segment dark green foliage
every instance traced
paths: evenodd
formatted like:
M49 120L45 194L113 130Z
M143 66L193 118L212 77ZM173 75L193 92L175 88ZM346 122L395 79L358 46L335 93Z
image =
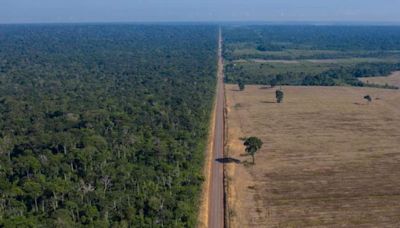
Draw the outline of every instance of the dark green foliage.
M354 86L365 86L365 84L357 79L359 77L367 77L387 75L394 71L400 70L400 63L382 63L378 64L372 63L363 63L342 67L336 67L317 74L299 72L301 73L292 72L288 72L284 75L271 73L266 75L264 71L258 76L252 75L240 68L234 68L226 67L226 74L229 75L227 82L231 84L235 80L244 80L251 84L265 84L265 81L276 82L277 85L290 85L325 86L331 86L348 84Z
M260 138L254 137L250 137L246 139L244 143L246 153L247 153L252 156L252 161L254 165L255 161L254 163L254 158L255 152L256 154L261 147L262 147L263 143Z
M277 74L275 78L277 83L277 84L282 85L284 81L284 76L280 74L278 74L278 76Z
M389 75L393 71L400 70L400 27L396 26L283 26L259 25L255 26L224 27L224 55L228 62L225 69L227 83L234 83L240 79L250 84L264 84L268 83L280 85L300 85L323 86L348 85L357 86L377 86L375 85L367 85L356 79L360 77L381 76ZM319 60L324 59L327 61L311 61L315 59ZM271 61L267 60L281 60L281 62ZM287 63L288 60L298 60ZM241 60L236 62L232 60ZM251 60L246 62L242 60Z
M282 56L276 56L267 52L272 52L288 50L328 50L331 52L314 52L313 55L306 57L314 59L329 59L333 58L358 57L397 56L399 55L391 50L400 50L400 26L339 26L277 25L255 25L253 26L246 26L224 27L224 42L226 45L225 56L228 60L256 58L282 59ZM250 53L238 56L233 53L237 45L248 48L253 48L258 51L267 53ZM288 53L283 59L304 59L304 54L292 55Z
M40 25L0 26L0 227L78 227L82 226L97 227L195 227L200 186L203 180L202 165L211 107L215 89L217 30L214 26L143 26L127 25Z
M267 48L263 45L258 45L257 48L258 51L267 51Z
M302 85L307 86L332 86L336 85L336 84L333 78L332 78L327 75L323 74L321 75L311 76L307 76L303 79L302 84Z
M281 90L276 90L276 94L275 92L276 96L276 99L277 103L282 103L283 101L284 96L284 92Z
M276 86L277 84L277 80L278 79L274 78L270 80L269 83L271 87L272 88Z
M372 100L371 96L369 95L365 95L367 96L362 97L369 102L373 101Z

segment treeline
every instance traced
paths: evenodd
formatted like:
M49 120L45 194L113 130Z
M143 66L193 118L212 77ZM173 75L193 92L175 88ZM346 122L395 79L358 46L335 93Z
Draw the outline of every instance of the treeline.
M344 84L354 86L370 86L396 89L396 87L390 86L368 85L357 79L360 77L386 76L387 76L394 71L400 70L400 63L395 64L381 63L362 63L354 66L345 67L341 67L334 69L332 69L317 75L310 75L305 77L302 81L301 85L312 85L329 86L342 85Z
M227 48L225 51L226 60L232 61L236 60L251 59L278 60L312 60L319 59L323 60L340 59L363 58L373 58L396 59L400 59L400 51L348 51L341 51L319 50L314 50L300 49L296 50L290 49L286 49L279 52L271 51L271 50L263 52L246 52L242 53L233 51L237 49L232 46Z
M224 41L229 44L234 43L250 43L260 50L279 51L286 49L300 49L345 50L368 50L372 51L377 50L400 50L400 26L323 26L301 25L253 25L251 26L232 26L224 28Z
M101 227L195 227L200 187L203 180L202 171L203 155L215 85L217 28L210 26L162 26L152 25L121 25L0 25L0 227L78 227L82 226Z
M362 63L358 64L333 68L317 74L312 74L308 72L288 72L284 74L276 74L265 72L264 75L259 74L255 75L251 75L242 68L237 67L233 64L229 64L225 67L226 73L226 81L229 83L235 83L238 81L242 81L249 84L264 84L268 85L272 84L291 85L331 86L342 85L363 86L367 86L382 87L382 86L366 84L357 79L360 77L387 76L394 71L400 70L400 63ZM397 88L390 86L384 86L386 88Z
M301 25L256 25L252 26L248 26L224 27L224 40L226 45L225 58L229 60L253 58L276 59L293 59L314 58L323 59L334 58L361 57L398 56L400 48L400 26L323 26ZM268 52L284 51L287 50L324 50L332 52L316 52L303 56L300 54L295 56L287 55L280 56L272 55L268 55ZM232 53L238 48L251 48L265 53L249 53L237 56Z

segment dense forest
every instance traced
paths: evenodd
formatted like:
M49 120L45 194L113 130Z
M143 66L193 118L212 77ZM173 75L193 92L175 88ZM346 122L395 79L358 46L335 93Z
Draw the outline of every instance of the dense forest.
M226 46L225 53L225 58L230 60L244 58L256 58L279 59L283 56L267 55L269 54L259 52L276 52L288 50L307 50L314 51L312 55L306 57L319 59L336 58L340 58L352 56L365 57L388 56L399 56L400 44L400 26L320 26L298 25L294 26L286 25L273 25L271 26L260 25L256 26L249 26L225 27L224 32L224 39ZM234 50L238 47L243 48L254 48L258 53L256 52L238 56L233 54ZM284 56L287 59L302 59L306 56L298 55L300 56Z
M191 227L195 225L199 193L203 177L201 172L206 138L215 85L217 37L217 28L213 26L197 25L0 25L0 227L77 227L81 226L100 227Z
M259 84L308 85L321 85L326 86L341 85L364 86L379 86L366 84L358 80L357 77L385 76L394 71L400 70L400 26L322 26L300 25L293 26L289 25L246 25L242 26L224 26L224 56L227 61L226 68L226 82L233 83L240 81L244 83ZM385 86L389 88L396 88L391 86Z
M227 64L225 68L226 70L226 76L225 81L228 83L236 83L239 81L250 84L263 84L268 85L272 84L289 85L320 86L339 86L341 85L383 87L377 85L366 84L357 79L360 77L387 76L392 72L400 70L400 63L360 63L358 64L332 67L319 73L316 73L309 69L291 71L289 67L287 71L278 73L274 72L274 65L270 65L269 68L263 69L262 64L257 72L248 73L251 72L242 66L237 66L234 64ZM382 88L397 89L397 87L388 85Z

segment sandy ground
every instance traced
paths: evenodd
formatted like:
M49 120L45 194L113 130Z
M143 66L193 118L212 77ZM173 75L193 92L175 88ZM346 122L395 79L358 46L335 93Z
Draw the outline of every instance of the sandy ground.
M370 77L360 78L360 80L366 83L375 84L385 85L386 84L395 86L400 87L400 71L395 71L397 72L394 72L390 75L386 77Z
M237 91L236 85L227 85L228 131L228 153L231 158L241 160L241 165L234 162L228 164L229 194L229 208L231 227L400 227L400 91L370 88L332 87L284 87L285 96L283 104L275 104L275 89L261 89L257 86L247 86L244 92ZM243 164L251 158L244 155L241 137L256 136L263 140L264 146L256 156L255 166ZM362 97L368 93L374 99L369 105Z

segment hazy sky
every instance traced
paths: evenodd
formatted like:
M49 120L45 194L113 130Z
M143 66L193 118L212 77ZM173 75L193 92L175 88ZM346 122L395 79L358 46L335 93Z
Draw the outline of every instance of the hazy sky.
M50 22L116 22L167 21L356 21L379 22L383 21L400 22L400 0L0 0L0 23Z

